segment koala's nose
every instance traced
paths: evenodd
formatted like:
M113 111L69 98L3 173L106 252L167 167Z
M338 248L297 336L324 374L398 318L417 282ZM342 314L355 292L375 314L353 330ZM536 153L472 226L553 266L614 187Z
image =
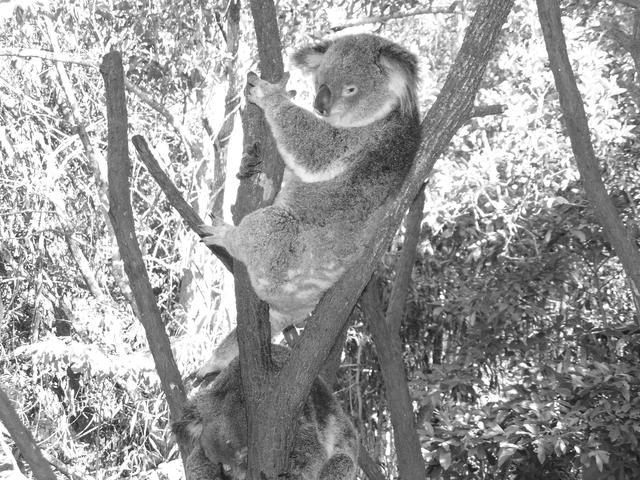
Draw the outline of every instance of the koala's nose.
M329 114L331 105L331 92L328 86L323 83L318 89L314 102L314 109L321 115L325 116Z

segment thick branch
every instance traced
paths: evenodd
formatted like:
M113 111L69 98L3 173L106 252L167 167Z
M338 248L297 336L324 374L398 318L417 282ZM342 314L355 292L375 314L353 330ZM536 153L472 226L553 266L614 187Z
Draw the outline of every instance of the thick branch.
M401 323L405 305L411 280L411 275L415 261L417 244L419 240L425 198L424 184L418 195L414 200L407 214L405 223L406 225L405 238L399 260L396 265L395 269L396 273L386 313L386 324L390 335L399 336Z
M120 52L113 51L104 56L100 70L104 78L106 93L108 133L107 155L110 213L125 270L135 298L139 313L139 318L143 325L163 390L166 396L172 418L179 419L186 398L182 382L149 280L136 237L130 197L129 177L131 166L128 150L126 101L124 87L124 75ZM180 446L183 459L187 458L185 446Z
M31 433L23 424L12 406L8 397L4 391L0 388L0 420L9 433L32 470L35 478L38 480L57 480L51 468L34 439Z
M539 16L552 70L559 96L564 119L576 162L587 197L592 205L597 219L602 226L605 236L614 248L630 281L633 295L638 299L640 286L640 253L630 233L624 226L612 201L607 192L599 171L598 163L592 146L588 124L581 96L578 89L566 48L565 38L562 30L561 15L557 0L537 0Z
M398 12L391 14L349 20L342 24L330 27L331 30L335 32L351 27L374 23L383 23L392 20L427 14L450 14L457 13L456 9L460 2L455 0L449 7L438 7L417 9L409 12Z
M166 196L168 201L178 212L189 227L200 235L200 227L204 222L184 198L178 189L160 166L148 146L145 139L139 135L132 136L132 142L138 154L139 159L143 162L154 179ZM233 260L229 254L224 248L216 246L209 246L210 249L218 258L229 271L233 271Z

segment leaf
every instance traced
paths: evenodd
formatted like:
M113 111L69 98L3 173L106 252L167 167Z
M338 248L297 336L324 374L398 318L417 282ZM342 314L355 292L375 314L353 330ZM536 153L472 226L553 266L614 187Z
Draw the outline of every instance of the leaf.
M537 457L541 465L545 463L546 459L546 450L543 442L539 442L536 448L537 452Z
M440 450L439 455L439 462L442 468L446 471L451 465L451 460L452 460L450 451L442 450Z
M557 456L561 456L565 454L566 452L566 444L562 438L558 438L554 446L555 452Z
M512 448L502 448L499 450L498 457L498 467L500 467L507 461L511 458L516 451L516 449Z
M577 229L572 229L570 232L573 236L577 238L581 243L585 243L587 240L586 234L581 230Z

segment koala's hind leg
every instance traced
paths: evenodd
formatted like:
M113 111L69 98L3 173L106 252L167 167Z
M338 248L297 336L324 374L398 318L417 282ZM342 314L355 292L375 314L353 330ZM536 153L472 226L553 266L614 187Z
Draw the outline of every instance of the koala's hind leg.
M336 454L329 459L323 466L318 477L318 480L349 480L355 478L356 466L352 458L345 454Z
M185 467L186 475L186 480L228 480L228 476L224 474L224 470L220 464L215 464L208 459L204 453L200 445L196 445L187 459Z

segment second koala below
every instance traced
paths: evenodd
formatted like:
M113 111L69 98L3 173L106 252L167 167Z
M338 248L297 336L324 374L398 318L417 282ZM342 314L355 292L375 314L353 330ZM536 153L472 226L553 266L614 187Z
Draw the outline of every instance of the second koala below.
M191 442L194 447L186 462L187 480L209 480L213 478L229 478L233 480L245 479L246 469L247 429L241 381L239 361L237 357L223 370L210 387L202 390L187 402L182 419L173 424L173 430L182 442ZM291 480L354 480L356 472L358 443L356 431L330 390L321 378L316 378L298 419L297 432L291 454L291 470L287 477ZM276 368L281 368L287 358L289 349L272 344L272 355ZM220 473L219 463L230 467L230 474Z
M258 210L246 216L237 227L221 223L205 229L204 243L222 246L247 266L252 285L258 296L269 304L272 329L274 335L289 326L303 324L322 296L363 253L363 249L379 229L385 207L394 199L410 169L420 141L419 117L416 104L417 58L399 45L374 35L361 34L342 37L300 49L293 57L293 63L312 74L316 88L314 107L317 115L292 103L283 84L274 85L250 75L248 100L258 105L263 111L286 167L282 186L272 206ZM222 370L238 352L234 331L217 348L213 356L198 372L199 376Z

